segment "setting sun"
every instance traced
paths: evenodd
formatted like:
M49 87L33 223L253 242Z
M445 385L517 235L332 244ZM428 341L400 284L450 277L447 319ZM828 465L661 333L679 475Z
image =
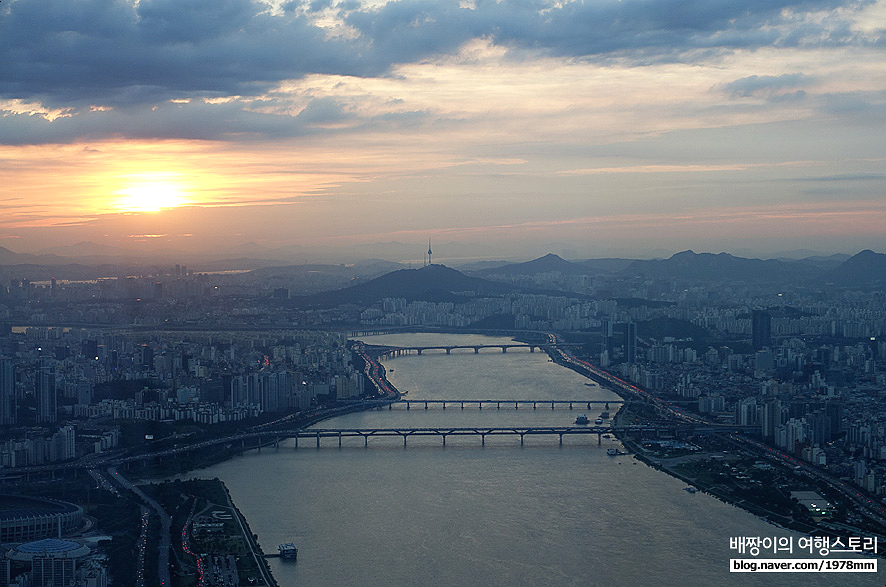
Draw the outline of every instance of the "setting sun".
M116 193L120 196L114 205L119 209L128 212L155 212L184 205L188 202L183 189L178 185L169 179L147 178L137 178L127 187Z

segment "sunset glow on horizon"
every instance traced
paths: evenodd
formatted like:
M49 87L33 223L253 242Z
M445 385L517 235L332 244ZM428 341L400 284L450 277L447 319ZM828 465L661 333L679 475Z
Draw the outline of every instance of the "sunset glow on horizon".
M118 198L114 203L115 207L125 212L157 212L164 209L174 208L188 204L188 199L183 188L175 182L175 178L167 178L166 174L158 173L129 178L127 187L117 192Z
M226 0L224 11L152 0L111 0L112 11L88 1L50 5L40 0L18 0L0 5L0 45L17 58L0 64L0 238L27 252L86 240L123 247L133 234L163 234L167 245L209 249L254 242L270 247L379 242L408 238L420 243L432 235L526 257L562 246L585 256L631 254L662 250L747 250L761 255L794 249L853 252L863 248L886 249L886 174L882 173L886 116L886 1L779 1L767 6L732 3L718 11L673 10L666 1L462 5L434 1L422 4L272 6L251 0ZM58 44L72 26L83 44ZM58 12L54 18L30 18L35 10Z

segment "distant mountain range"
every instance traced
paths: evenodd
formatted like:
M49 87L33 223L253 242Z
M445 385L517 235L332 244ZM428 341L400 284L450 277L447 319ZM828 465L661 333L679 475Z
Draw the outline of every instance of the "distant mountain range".
M665 260L637 260L627 267L620 273L627 275L657 278L675 278L684 280L713 282L732 281L755 283L776 283L806 281L821 273L820 269L806 264L772 260L751 259L736 257L726 253L713 254L709 253L698 254L690 250L673 255Z
M697 253L688 249L665 259L641 260L617 259L595 259L573 262L567 261L554 254L548 254L535 260L475 271L471 274L492 279L524 275L531 276L548 273L558 273L562 275L595 275L604 274L665 279L677 279L693 282L706 282L785 283L809 283L817 281L837 286L856 287L874 286L883 283L886 278L886 255L866 250L851 257L847 255L815 256L802 259L751 259L725 254Z
M533 275L547 273L557 272L564 275L583 275L589 273L589 269L581 264L567 261L555 254L550 253L542 257L527 262L510 264L498 267L484 269L474 272L478 275L506 275L510 276L519 275Z
M612 275L713 283L738 282L759 284L814 283L839 287L877 287L886 284L886 255L867 250L850 257L842 254L827 256L814 255L799 259L787 257L765 260L740 257L725 253L696 253L688 249L665 259L642 260L611 258L568 261L553 253L522 263L495 261L476 262L465 266L466 275L442 265L429 265L419 281L434 283L438 294L445 291L478 291L491 292L494 288L483 282L510 281L517 276L534 276L547 273L569 276L590 275ZM353 270L343 271L351 265L293 264L291 259L304 251L299 247L269 249L253 242L237 247L237 256L212 255L186 257L156 257L155 253L139 252L84 241L68 247L56 247L36 253L17 253L0 246L0 277L39 280L51 277L77 279L114 275L148 274L172 263L188 264L198 271L216 271L228 269L246 269L277 276L293 276L320 270L343 275L351 273L365 280L392 271L391 283L403 278L401 297L417 296L427 292L425 286L407 283L401 264L374 258L353 264ZM400 243L381 243L375 248L400 251L404 245ZM348 296L372 295L367 289L348 292ZM370 287L371 282L366 281L357 287ZM434 279L426 279L434 272Z
M17 253L0 246L0 265L25 264L51 264L69 262L80 262L77 260L67 258L52 254L39 254Z
M620 272L627 276L641 276L682 279L687 281L765 283L779 284L790 283L813 283L825 280L836 286L852 286L875 285L878 277L873 273L865 277L853 274L853 281L844 281L840 268L856 266L858 257L868 259L867 265L872 268L879 263L881 267L886 267L886 255L864 251L852 257L837 255L829 257L810 257L798 260L782 259L771 259L765 260L736 257L726 253L715 254L705 253L698 254L690 250L678 253L667 259L646 261L635 261Z
M863 287L886 286L886 254L877 253L870 250L864 250L823 275L823 280L827 283L842 287Z
M416 269L402 269L388 273L364 283L341 289L292 299L296 305L331 306L350 303L354 304L367 305L385 298L404 298L410 301L427 301L442 302L463 299L459 294L465 292L472 292L479 295L498 295L519 291L510 285L468 276L454 269L441 265L435 264Z
M816 263L799 261L764 260L740 258L727 254L698 254L686 250L667 259L646 261L607 260L613 275L671 278L700 282L795 283L802 281L865 287L882 283L886 273L886 255L865 251L848 259L833 269L827 269ZM600 274L603 270L583 262L569 262L552 253L531 261L477 271L474 275L487 274L490 279L466 275L454 269L436 264L417 269L400 269L351 287L293 299L299 305L329 306L349 303L367 305L385 298L404 298L410 301L455 301L463 298L460 294L466 292L482 295L498 295L523 291L528 291L494 280L495 276L535 275L556 272L565 275Z
M550 253L542 257L522 263L500 263L494 266L477 268L469 273L481 276L504 276L533 275L557 272L563 275L589 275L611 273L615 273L624 269L635 261L631 259L608 258L581 260L583 261L566 261L556 254Z

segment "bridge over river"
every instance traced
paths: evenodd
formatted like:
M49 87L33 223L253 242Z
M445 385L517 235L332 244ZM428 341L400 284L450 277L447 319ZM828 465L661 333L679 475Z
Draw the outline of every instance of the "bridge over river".
M387 356L392 357L414 354L421 355L427 351L442 351L449 355L453 350L472 349L475 354L479 354L481 349L500 349L502 353L506 353L510 349L529 349L529 353L534 353L536 349L539 349L546 345L535 344L515 343L504 343L502 344L480 344L456 345L411 346L367 345L363 345L367 351L376 353L381 357Z
M659 433L663 432L674 435L734 432L759 433L760 426L738 426L718 425L696 426L686 424L671 426L538 426L491 427L434 427L412 428L319 428L305 429L283 433L279 432L266 434L294 438L296 449L300 439L314 439L319 449L322 438L338 438L338 446L342 446L342 439L350 437L361 437L367 447L369 437L402 437L404 446L407 446L407 438L427 436L441 437L444 447L448 436L479 436L483 445L487 436L519 436L521 446L526 436L558 436L562 446L563 436L576 435L597 435L599 445L604 434L628 434Z
M485 407L498 409L505 408L519 409L521 407L530 407L534 410L540 407L554 409L558 407L572 409L576 406L583 406L589 410L594 406L603 405L607 411L610 404L622 404L626 402L620 399L610 400L590 400L580 399L566 400L532 399L521 400L507 399L405 399L395 400L357 400L361 405L382 408L387 407L390 411L394 406L405 405L405 410L410 410L414 406L424 407L425 410L434 407L441 407L444 411L447 407L459 407L463 409L467 407L476 407L481 410Z

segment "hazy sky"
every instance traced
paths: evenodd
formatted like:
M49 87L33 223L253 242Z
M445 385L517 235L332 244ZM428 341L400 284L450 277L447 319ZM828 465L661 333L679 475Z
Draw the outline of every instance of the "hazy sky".
M3 0L0 9L0 245L21 252L89 240L105 245L192 249L244 244L341 246L388 241L444 243L475 243L530 256L559 245L583 256L625 255L657 249L764 253L801 248L829 251L886 250L886 1L790 0L376 1L263 2L244 0Z

